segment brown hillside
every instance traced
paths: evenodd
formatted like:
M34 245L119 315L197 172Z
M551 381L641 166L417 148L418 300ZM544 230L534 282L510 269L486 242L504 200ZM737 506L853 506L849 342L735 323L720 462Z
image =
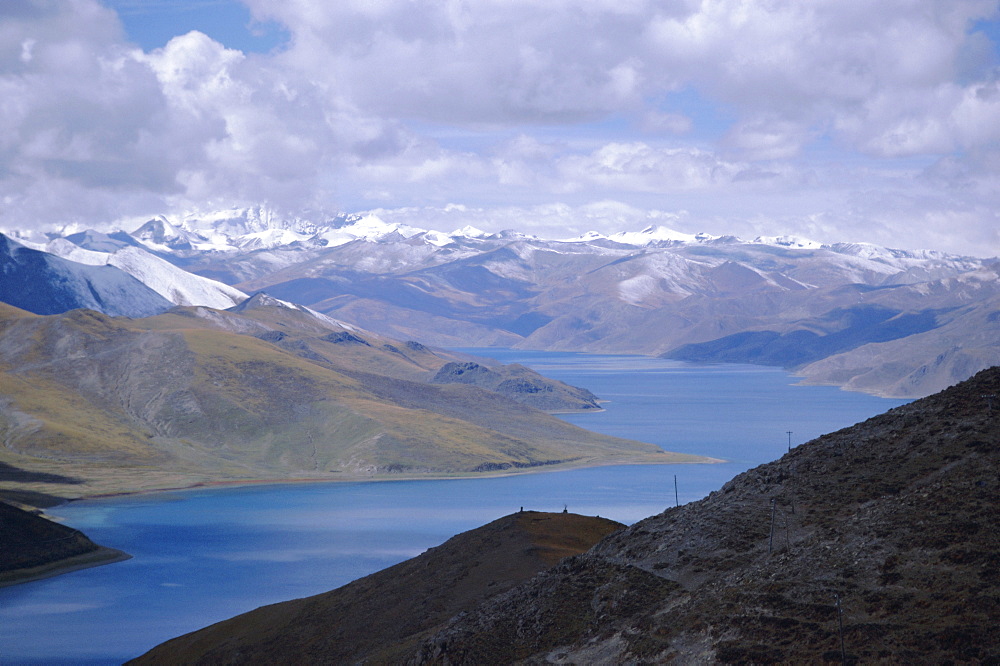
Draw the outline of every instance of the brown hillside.
M604 540L588 553L572 559L456 619L411 656L419 663L822 663L826 661L858 663L997 663L1000 658L1000 538L996 515L1000 499L1000 368L992 368L957 386L798 447L778 461L741 474L709 497L646 519Z
M613 521L570 514L557 514L528 511L507 516L480 528L459 535L417 557L324 594L264 607L165 643L130 664L355 663L393 663L412 653L421 640L451 617L470 609L568 556L582 552L608 534L623 527Z
M490 369L501 377L515 372L526 389L519 400L468 384L428 384L440 367L454 360L445 352L366 333L317 314L256 296L235 312L183 307L149 319L128 320L81 309L43 318L6 307L0 313L0 462L36 475L29 480L0 478L3 489L27 502L48 495L67 497L247 480L392 478L524 470L541 467L638 462L709 462L703 458L665 453L656 446L587 432L532 406L593 407L590 395L523 369Z

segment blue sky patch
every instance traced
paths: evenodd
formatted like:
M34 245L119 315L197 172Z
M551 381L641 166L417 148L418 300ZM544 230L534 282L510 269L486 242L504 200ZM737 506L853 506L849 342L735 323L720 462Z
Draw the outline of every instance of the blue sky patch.
M243 3L233 0L104 0L105 4L118 13L129 39L147 51L162 47L173 37L197 30L228 47L248 53L267 53L287 43L289 34L278 24L256 22L251 16L249 9Z

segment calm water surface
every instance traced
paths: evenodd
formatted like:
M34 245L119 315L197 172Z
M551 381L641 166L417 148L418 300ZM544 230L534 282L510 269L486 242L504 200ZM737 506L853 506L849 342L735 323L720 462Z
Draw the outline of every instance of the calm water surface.
M99 542L134 555L131 560L0 590L0 664L41 663L120 663L169 638L268 603L315 594L416 555L453 535L520 509L561 510L610 517L628 524L674 505L674 474L682 503L701 498L744 470L779 457L787 450L789 430L794 445L869 417L903 403L826 387L794 387L795 379L777 369L732 365L700 366L649 358L490 349L476 351L506 362L520 362L550 376L590 389L607 401L604 413L567 415L566 420L594 431L656 443L663 448L727 459L716 465L619 466L472 480L308 484L161 493L109 500L74 502L51 512Z

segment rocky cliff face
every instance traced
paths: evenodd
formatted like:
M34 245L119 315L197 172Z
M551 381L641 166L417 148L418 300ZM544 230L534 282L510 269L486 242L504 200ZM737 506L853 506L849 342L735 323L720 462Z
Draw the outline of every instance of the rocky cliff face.
M1000 540L994 511L1000 504L1000 368L992 368L955 387L796 448L780 460L742 474L702 501L670 509L609 537L587 553L570 559L453 622L424 644L411 660L418 663L623 663L647 661L673 663L815 663L827 661L915 663L986 662L1000 658L1000 637L995 628L1000 612Z

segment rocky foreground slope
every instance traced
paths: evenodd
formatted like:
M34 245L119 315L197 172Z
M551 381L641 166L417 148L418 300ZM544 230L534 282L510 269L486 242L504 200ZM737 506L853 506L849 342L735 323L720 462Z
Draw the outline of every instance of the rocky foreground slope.
M419 663L549 662L558 663L618 663L638 661L689 663L812 663L842 660L864 663L993 663L1000 658L1000 533L995 512L1000 504L1000 368L992 368L957 386L798 447L778 461L749 470L703 500L653 516L607 538L588 553L571 559L454 621L412 656Z
M623 527L614 521L576 515L528 511L507 516L482 527L456 536L419 556L322 595L267 606L169 641L130 663L138 664L351 663L384 663L404 660L426 636L456 614L465 612L566 557L584 551L601 538Z
M432 552L379 574L380 587L367 594L330 593L337 603L321 608L322 596L269 607L166 644L149 655L153 662L275 662L308 655L310 661L331 663L373 655L372 662L457 664L528 663L994 663L1000 658L1000 539L995 512L1000 504L1000 368L992 368L957 386L798 447L779 460L743 473L703 500L675 508L611 534L586 553L569 558L504 593L489 595L473 610L458 613L415 646L416 630L401 637L370 631L362 618L391 616L400 627L419 620L451 590L490 583L485 570L468 580L464 573L476 565L505 566L493 554L497 543L464 535L459 559L441 559ZM396 596L406 590L408 603L399 605Z

